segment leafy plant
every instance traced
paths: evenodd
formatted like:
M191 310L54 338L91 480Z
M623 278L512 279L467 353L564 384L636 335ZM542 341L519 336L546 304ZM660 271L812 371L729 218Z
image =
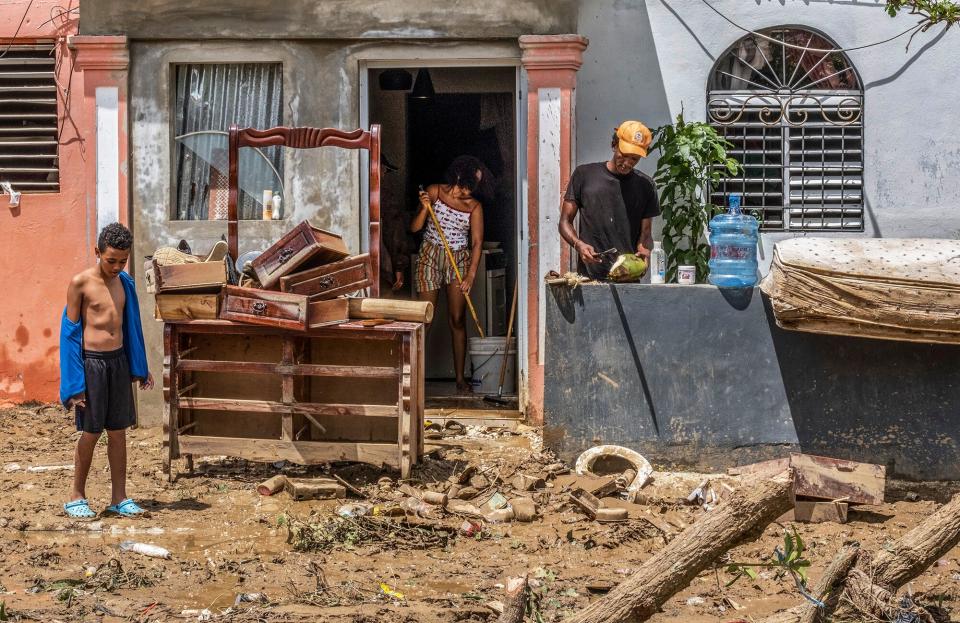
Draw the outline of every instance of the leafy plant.
M952 0L887 0L885 7L888 14L892 17L898 16L901 11L907 10L909 15L917 15L922 16L916 29L911 36L907 44L908 49L917 32L925 32L935 25L943 23L947 29L960 21L960 4Z
M804 598L819 607L824 607L823 603L816 597L810 594L807 588L807 572L811 562L804 558L805 544L794 528L792 534L785 529L783 549L776 547L770 562L750 563L729 563L726 571L734 576L725 586L729 586L745 576L755 581L758 577L756 567L776 569L777 578L780 579L789 575Z
M730 175L738 175L741 165L734 159L727 156L727 150L734 146L716 133L714 128L703 122L686 122L682 110L674 124L662 126L656 130L653 148L661 151L655 178L660 195L661 214L663 221L662 239L667 258L666 277L667 282L674 280L679 265L696 265L697 282L703 282L707 278L710 249L704 234L711 218L723 209L709 201L709 183L716 183L724 170Z

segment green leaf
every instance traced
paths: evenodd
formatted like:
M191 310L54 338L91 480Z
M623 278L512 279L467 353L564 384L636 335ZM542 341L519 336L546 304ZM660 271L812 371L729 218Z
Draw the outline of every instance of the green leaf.
M744 573L752 580L757 580L759 576L757 572L751 567L744 566L746 567L742 567Z

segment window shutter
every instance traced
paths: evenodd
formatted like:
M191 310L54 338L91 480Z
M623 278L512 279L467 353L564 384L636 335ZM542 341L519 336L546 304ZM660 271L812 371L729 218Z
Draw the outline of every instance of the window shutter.
M57 94L57 86L54 78L56 63L54 44L13 45L0 60L0 181L10 181L14 190L24 192L59 192Z

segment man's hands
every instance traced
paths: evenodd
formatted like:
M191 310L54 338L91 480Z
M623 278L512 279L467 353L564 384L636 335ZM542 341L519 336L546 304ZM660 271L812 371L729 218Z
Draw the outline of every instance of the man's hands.
M148 372L147 379L139 381L139 385L140 389L147 390L151 390L154 386L154 378L152 377L152 373Z
M599 264L602 260L601 256L596 252L592 246L579 240L574 247L582 261L586 264Z
M645 247L642 243L638 243L637 250L635 254L649 264L650 259L651 251Z
M398 291L404 287L404 273L401 271L395 271L394 274L395 279L392 285L392 291Z

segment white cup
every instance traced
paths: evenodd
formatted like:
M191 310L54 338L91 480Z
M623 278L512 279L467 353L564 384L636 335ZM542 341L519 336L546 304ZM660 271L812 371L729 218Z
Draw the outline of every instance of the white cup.
M689 265L678 266L677 277L678 283L684 285L691 285L696 283L696 267Z

